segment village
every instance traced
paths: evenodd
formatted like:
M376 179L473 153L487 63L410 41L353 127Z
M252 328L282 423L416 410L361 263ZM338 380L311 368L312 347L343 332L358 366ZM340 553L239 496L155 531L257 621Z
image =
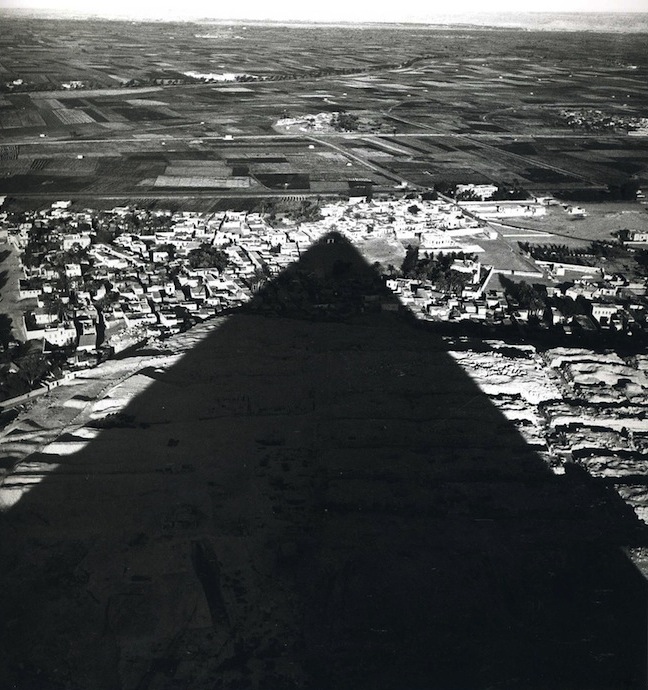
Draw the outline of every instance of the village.
M635 271L623 273L577 259L559 261L534 258L532 249L514 251L488 220L545 214L547 201L481 201L478 189L469 191L471 200L459 202L417 195L373 199L362 196L332 203L298 202L298 213L220 211L212 214L119 207L106 211L76 208L72 201L57 201L47 210L17 213L0 212L0 239L21 257L17 302L21 313L13 315L13 338L7 338L6 349L28 341L46 356L58 352L59 371L45 374L51 378L92 366L148 339L163 339L247 302L271 279L298 260L311 245L332 232L343 236L370 260L366 247L379 245L393 260L371 262L397 301L366 294L363 308L377 310L408 310L419 320L541 330L568 336L614 333L641 340L647 334L646 279ZM646 237L626 234L619 246L640 251Z

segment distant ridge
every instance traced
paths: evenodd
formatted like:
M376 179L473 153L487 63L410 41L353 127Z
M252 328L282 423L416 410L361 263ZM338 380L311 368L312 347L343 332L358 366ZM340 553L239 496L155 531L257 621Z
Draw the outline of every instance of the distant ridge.
M495 29L518 29L530 31L564 32L581 31L604 33L648 33L648 11L614 12L478 12L435 14L431 16L418 15L403 18L395 22L393 18L377 19L370 21L298 18L277 17L257 18L235 17L207 17L196 14L168 11L163 15L155 15L142 12L130 14L118 10L102 11L95 8L87 10L0 6L0 16L28 17L52 19L166 22L191 22L199 24L236 25L273 25L303 27L317 26L326 27L351 27L361 29L385 28L410 30L415 29L449 29L472 30Z

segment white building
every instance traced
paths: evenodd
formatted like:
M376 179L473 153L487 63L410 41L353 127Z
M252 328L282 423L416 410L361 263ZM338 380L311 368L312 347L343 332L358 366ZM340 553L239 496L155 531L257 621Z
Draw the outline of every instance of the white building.
M69 251L73 249L76 244L83 249L89 247L91 243L91 238L89 233L72 233L64 236L62 242L62 249L65 251Z
M608 321L619 312L623 309L619 305L606 303L592 303L592 317L599 322L603 320Z
M63 347L71 345L75 343L77 335L77 332L73 324L67 321L65 321L54 326L46 327L44 331L43 338L45 340L51 345L58 347Z
M65 264L65 273L68 278L81 277L82 275L81 265L77 263L73 263L69 264Z

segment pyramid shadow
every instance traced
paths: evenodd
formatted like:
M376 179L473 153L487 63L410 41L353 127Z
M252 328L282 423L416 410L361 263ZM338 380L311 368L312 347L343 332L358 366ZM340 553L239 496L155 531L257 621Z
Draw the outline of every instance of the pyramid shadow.
M179 688L266 688L456 690L479 688L574 689L643 688L646 681L646 596L644 583L621 549L647 543L644 526L616 494L576 468L557 476L448 353L446 342L397 312L398 303L358 251L333 233L317 243L167 370L146 369L150 383L117 415L96 424L97 436L71 455L0 518L1 600L0 687L148 690Z

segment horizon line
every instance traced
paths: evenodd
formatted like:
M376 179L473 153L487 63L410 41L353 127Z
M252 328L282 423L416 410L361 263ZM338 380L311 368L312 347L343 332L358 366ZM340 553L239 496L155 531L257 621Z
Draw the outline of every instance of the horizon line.
M477 11L461 11L436 13L434 18L423 18L417 17L397 19L392 18L363 20L359 19L314 18L226 17L200 14L164 13L157 14L143 12L139 13L79 8L65 8L46 6L21 6L0 5L0 14L54 15L69 19L78 18L87 18L132 21L161 21L210 22L230 24L261 24L372 25L396 25L409 24L427 26L446 25L454 23L465 23L473 25L481 25L475 18L505 17L552 16L560 17L573 16L585 16L648 15L648 9L634 9L550 10L526 10L481 9ZM486 22L483 26L489 26Z

